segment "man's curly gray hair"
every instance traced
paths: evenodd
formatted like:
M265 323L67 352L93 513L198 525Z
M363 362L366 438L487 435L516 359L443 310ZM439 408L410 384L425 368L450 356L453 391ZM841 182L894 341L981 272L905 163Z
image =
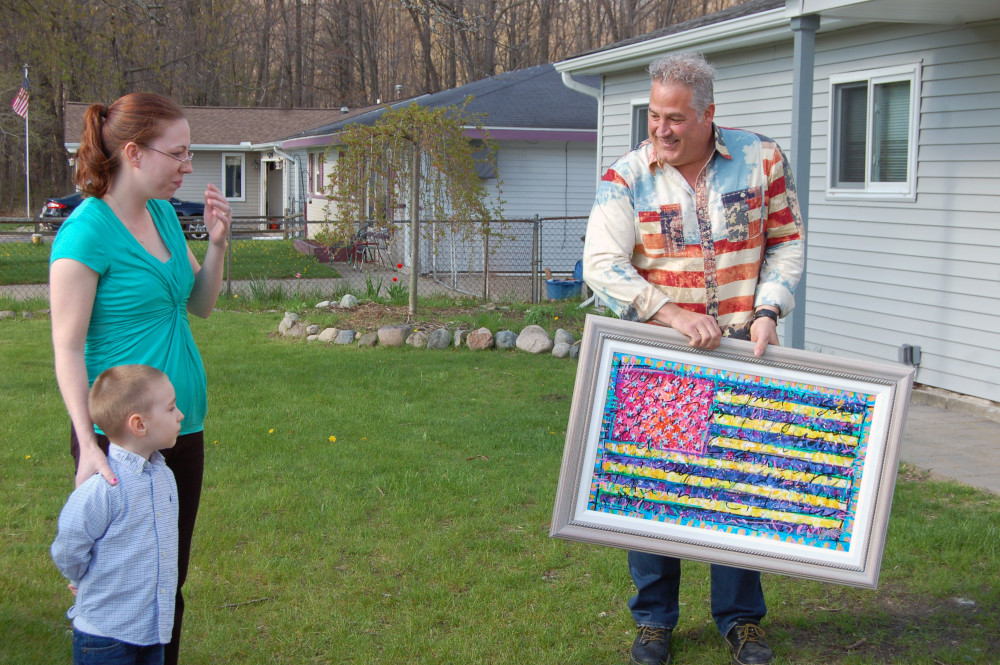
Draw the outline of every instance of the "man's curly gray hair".
M663 84L679 84L687 86L692 92L692 105L701 118L710 104L714 102L713 81L716 69L699 53L687 52L678 52L661 57L653 61L649 67L651 81Z

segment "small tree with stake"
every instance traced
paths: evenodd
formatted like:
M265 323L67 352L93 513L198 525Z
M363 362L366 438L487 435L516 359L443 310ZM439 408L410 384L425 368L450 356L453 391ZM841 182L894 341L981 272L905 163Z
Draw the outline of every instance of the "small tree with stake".
M378 232L393 233L396 209L407 208L411 227L411 272L409 284L409 317L415 317L417 306L417 278L420 272L419 253L420 216L443 223L440 230L449 229L453 235L468 239L476 232L487 242L491 231L490 221L501 217L503 200L493 197L476 172L476 161L483 158L483 149L472 145L467 134L470 129L483 137L486 160L495 161L496 145L483 126L482 117L465 111L468 100L461 106L428 108L413 104L396 109L388 108L376 122L370 125L353 124L341 134L340 156L330 177L330 199L335 211L318 239L330 245L349 243L359 231L359 222Z

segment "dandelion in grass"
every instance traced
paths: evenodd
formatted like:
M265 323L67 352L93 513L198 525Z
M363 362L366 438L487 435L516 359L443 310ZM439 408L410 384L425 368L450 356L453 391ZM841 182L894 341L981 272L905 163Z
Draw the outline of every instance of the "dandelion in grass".
M328 440L330 441L328 442L335 443L338 437L331 435Z
M30 455L26 455L25 458L26 460L30 460L31 459L31 455L29 454Z
M275 430L272 428L268 430L268 434L273 434Z

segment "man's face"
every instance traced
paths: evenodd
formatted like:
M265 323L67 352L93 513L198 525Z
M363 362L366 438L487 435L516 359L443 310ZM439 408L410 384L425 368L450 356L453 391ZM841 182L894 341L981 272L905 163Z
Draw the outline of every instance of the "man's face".
M685 85L654 81L651 89L648 113L648 129L658 161L662 164L669 164L682 172L693 167L700 170L714 149L712 125L715 107L711 103L700 118L692 103L692 91Z

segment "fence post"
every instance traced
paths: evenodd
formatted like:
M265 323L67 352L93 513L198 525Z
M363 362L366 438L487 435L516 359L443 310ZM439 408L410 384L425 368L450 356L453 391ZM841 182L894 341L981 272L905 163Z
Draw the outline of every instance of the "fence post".
M483 270L484 274L483 289L483 298L484 302L488 302L490 297L489 278L489 237L490 229L489 222L486 222L485 232L483 234Z
M531 269L531 300L533 304L540 302L540 291L539 269L541 261L540 242L540 226L539 215L535 213L532 228L532 246Z

